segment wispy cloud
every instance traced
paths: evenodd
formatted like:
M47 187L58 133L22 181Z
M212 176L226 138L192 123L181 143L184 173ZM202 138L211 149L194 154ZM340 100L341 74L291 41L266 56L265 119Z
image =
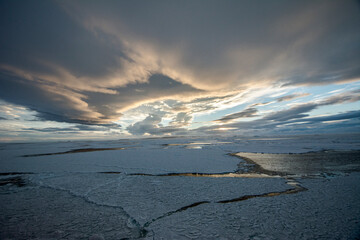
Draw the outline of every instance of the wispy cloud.
M240 112L235 113L227 115L217 120L214 121L216 122L228 122L241 118L245 118L256 117L257 115L258 110L255 108L251 108L253 107L249 108L248 108Z
M280 97L276 99L277 102L281 102L288 101L298 98L303 97L311 95L307 93L294 93L296 94L292 94Z
M205 127L201 127L195 131L201 131L210 132L215 131L220 128L226 128L237 129L241 131L247 131L253 129L266 129L275 131L290 124L295 124L300 123L303 127L307 124L315 124L315 123L338 120L346 120L359 118L360 111L350 111L348 112L319 117L310 117L309 112L319 107L324 106L360 101L359 89L335 95L321 101L315 102L298 104L292 107L269 113L256 120L251 121L220 124ZM242 115L242 112L234 114L235 117ZM226 120L229 116L232 120L232 115L222 117ZM246 116L248 109L243 110ZM256 113L258 111L252 110Z

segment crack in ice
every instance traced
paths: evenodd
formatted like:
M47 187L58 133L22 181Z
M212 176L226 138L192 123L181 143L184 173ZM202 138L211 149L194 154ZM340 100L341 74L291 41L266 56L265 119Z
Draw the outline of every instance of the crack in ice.
M41 182L38 182L38 186L44 188L50 189L58 191L62 191L67 193L74 197L80 198L84 200L85 202L96 205L97 206L104 207L108 207L122 210L124 215L128 218L128 222L133 226L128 228L138 228L138 234L139 238L142 238L146 236L148 231L134 218L127 212L126 212L124 208L118 205L105 204L97 202L88 197L89 192L90 192L99 188L100 187L96 187L92 189L91 189L84 195L77 194L70 190L64 188L47 185ZM114 181L111 181L107 183L100 186L102 187L109 184L114 183Z
M243 201L254 198L267 197L273 197L288 194L293 194L308 190L308 189L300 185L300 183L291 178L288 178L287 184L294 187L283 191L275 192L269 192L261 194L247 195L242 196L237 198L218 201L214 202L208 201L201 201L190 204L173 211L168 212L159 217L147 222L143 225L143 229L148 227L153 223L159 220L177 213L196 207L200 205L212 203L218 203L223 204L236 202ZM154 176L152 175L143 175L146 176ZM198 176L202 177L201 173ZM209 173L207 177L210 175Z

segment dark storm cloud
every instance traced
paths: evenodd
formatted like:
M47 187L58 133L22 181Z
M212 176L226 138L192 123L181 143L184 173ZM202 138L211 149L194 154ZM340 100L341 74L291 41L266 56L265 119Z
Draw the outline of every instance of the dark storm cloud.
M64 11L55 1L0 1L0 36L0 61L2 64L13 65L25 70L33 72L50 73L54 70L43 64L46 62L60 66L77 75L84 76L103 76L110 69L117 66L117 57L124 57L120 46L116 46L106 35L102 35L102 38L97 38L91 33L78 24L69 16Z
M77 97L76 93L69 91L59 91L53 86L44 84L40 82L30 82L20 78L0 73L0 95L3 100L20 105L24 106L32 110L37 111L37 117L40 119L63 122L80 123L87 123L91 124L102 123L98 120L93 120L98 117L90 110L89 111L87 104L81 100L81 97Z
M94 106L97 111L105 116L111 117L115 110L122 110L137 106L140 103L150 102L165 98L175 97L179 95L185 99L190 96L204 92L189 85L180 83L166 76L157 74L150 76L147 83L130 84L125 87L115 89L119 94L87 93L87 101L90 105Z
M118 94L110 94L87 92L79 94L70 90L65 91L50 84L46 85L41 81L35 81L29 82L18 77L0 73L0 94L1 98L9 102L24 106L37 112L36 117L40 120L46 120L72 123L109 125L105 120L117 118L122 115L115 110L123 110L127 108L132 107L139 102L143 102L179 95L185 96L201 92L201 90L197 90L186 84L182 84L162 75L154 75L150 77L148 83L131 84L126 87L116 89Z
M185 72L187 76L192 75L197 79L181 79L200 88L207 84L209 89L215 85L222 86L270 79L290 84L304 84L334 82L359 77L360 67L360 36L357 30L360 19L360 9L357 1L264 1L195 1L183 2L167 0L154 2L142 1L111 1L106 4L94 2L66 2L70 12L74 14L81 12L81 20L95 29L100 29L120 38L141 43L145 41L155 52L163 65L167 65L166 59L167 53L172 53L171 67L176 67ZM178 77L183 77L179 72Z
M148 102L169 99L191 103L181 108L181 103L173 110L185 113L178 116L178 123L188 124L189 112L210 110L217 107L207 103L228 97L228 92L234 89L244 91L248 88L278 84L323 84L352 80L360 77L360 36L359 32L360 12L357 1L256 1L174 1L170 0L144 1L22 1L0 1L0 98L8 102L24 106L37 112L38 119L83 124L108 124L119 119L124 111ZM267 116L274 121L284 121L305 117L307 112L318 106L309 104L289 111ZM328 104L332 104L347 101L345 96L341 99L331 99ZM133 126L132 132L144 132L140 125ZM300 96L284 96L277 101L289 100ZM227 118L236 118L242 114L238 113ZM169 132L173 131L172 127L160 131ZM187 106L195 108L186 111ZM161 130L155 126L154 132Z
M251 108L253 107L249 108L248 108L240 112L235 113L227 115L217 120L214 121L217 122L228 122L236 119L243 118L248 118L258 116L255 114L259 111L255 108Z

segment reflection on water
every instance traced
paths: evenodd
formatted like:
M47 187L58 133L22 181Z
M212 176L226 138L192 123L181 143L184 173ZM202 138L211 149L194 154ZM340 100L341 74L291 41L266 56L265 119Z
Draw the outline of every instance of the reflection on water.
M258 141L256 140L261 141L266 141L281 140L286 140L295 139L293 138L251 138L253 139L248 139L246 140L253 141Z
M213 143L207 142L194 142L190 143L181 143L167 144L162 145L164 146L181 146L196 145L210 145Z
M126 175L133 176L150 176L155 177L153 176L160 177L172 177L177 176L196 177L200 177L221 178L278 178L281 176L277 175L270 175L263 173L238 173L233 172L229 173L176 173L156 174L135 173L128 174ZM110 174L121 174L118 172L101 172L99 173Z
M312 152L297 154L279 154L257 153L240 152L235 155L251 163L254 163L259 166L258 170L261 172L266 171L271 171L280 174L290 174L309 175L320 174L326 172L347 172L360 171L360 151L322 151L318 152Z
M185 147L187 149L202 149L202 146L198 146L198 145L193 146L190 145Z
M230 144L233 142L191 142L189 143L178 143L164 144L162 145L166 147L173 146L185 146L186 149L203 149L201 148L205 145L209 145L226 144Z

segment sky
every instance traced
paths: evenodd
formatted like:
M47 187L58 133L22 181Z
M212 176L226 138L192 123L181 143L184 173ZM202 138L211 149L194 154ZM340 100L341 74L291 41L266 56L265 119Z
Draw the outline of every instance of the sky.
M183 1L178 0L86 1L74 0L50 1L24 1L0 0L0 142L87 139L110 139L140 137L224 135L285 135L360 132L360 1L341 0L325 1L315 0L248 0L205 0Z

